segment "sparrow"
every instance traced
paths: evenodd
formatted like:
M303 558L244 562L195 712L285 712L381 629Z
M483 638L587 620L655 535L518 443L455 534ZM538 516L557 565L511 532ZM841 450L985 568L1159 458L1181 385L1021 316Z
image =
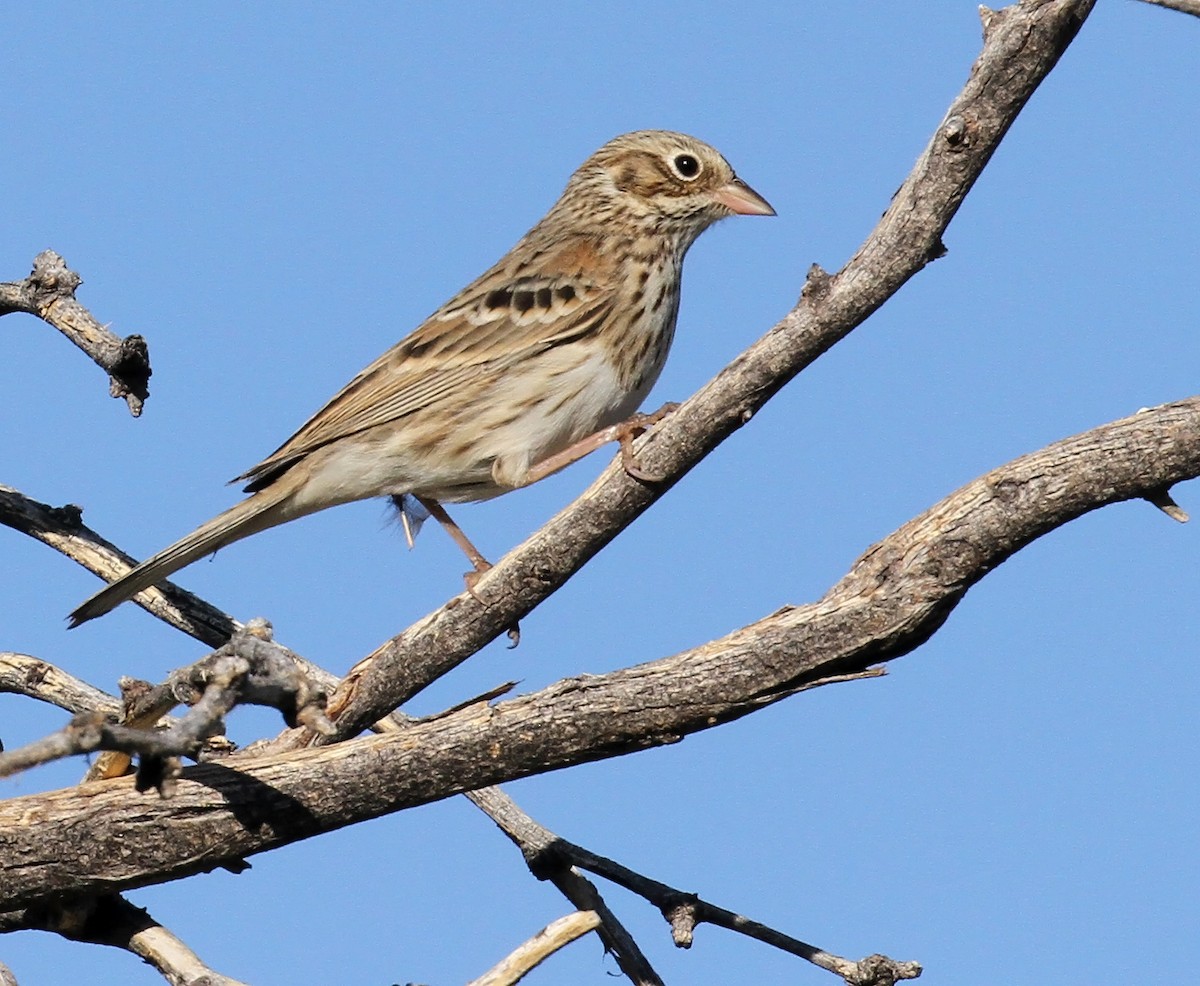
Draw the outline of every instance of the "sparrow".
M137 566L81 604L69 617L71 627L93 619L194 561L247 536L329 507L370 497L390 497L401 508L415 500L442 520L441 504L485 500L541 479L616 436L644 400L663 368L675 332L683 258L697 237L716 221L735 215L775 215L769 203L737 176L723 156L708 144L679 132L648 130L623 134L603 145L575 171L555 205L506 255L356 376L274 453L237 478L250 496Z

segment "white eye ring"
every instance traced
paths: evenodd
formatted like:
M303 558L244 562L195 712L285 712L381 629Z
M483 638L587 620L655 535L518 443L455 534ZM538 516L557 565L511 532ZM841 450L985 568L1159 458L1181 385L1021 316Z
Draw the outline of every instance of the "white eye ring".
M685 152L681 152L672 155L669 159L669 166L676 176L685 181L692 181L699 177L703 169L700 160L694 155Z

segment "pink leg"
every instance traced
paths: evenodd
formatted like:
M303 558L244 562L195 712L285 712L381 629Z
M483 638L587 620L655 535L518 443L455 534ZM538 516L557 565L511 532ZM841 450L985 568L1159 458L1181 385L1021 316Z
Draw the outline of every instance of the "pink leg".
M438 521L454 541L465 553L475 569L474 575L480 575L492 567L490 562L479 552L461 529L439 502L426 497L413 494L418 501L433 518ZM469 573L468 580L469 585L473 582Z
M492 566L473 544L440 503L430 498L412 494L431 516L437 520L455 542L464 552L474 567L474 571L465 573L464 578L468 592L477 599L481 599L475 591L476 582ZM520 628L518 623L514 623L505 631L511 642L510 648L518 646L520 638Z
M624 421L595 433L582 439L565 449L537 463L530 468L523 480L522 485L529 485L557 472L604 445L616 440L620 443L623 468L633 477L647 483L661 482L663 477L643 472L632 451L631 442L668 414L677 408L678 404L668 403L652 414L637 414Z

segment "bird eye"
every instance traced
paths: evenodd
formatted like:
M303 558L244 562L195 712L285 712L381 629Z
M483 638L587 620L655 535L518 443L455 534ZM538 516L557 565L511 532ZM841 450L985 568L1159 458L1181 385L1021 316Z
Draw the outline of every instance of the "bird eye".
M689 154L678 154L671 160L672 168L679 177L689 181L695 178L700 174L701 166L697 158Z

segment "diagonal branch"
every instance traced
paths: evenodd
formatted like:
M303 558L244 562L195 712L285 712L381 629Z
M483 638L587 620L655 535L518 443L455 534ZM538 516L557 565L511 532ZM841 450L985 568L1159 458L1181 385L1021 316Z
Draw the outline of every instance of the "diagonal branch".
M63 905L54 904L21 912L0 914L0 932L29 929L51 931L75 941L121 948L139 957L162 975L171 986L245 986L238 981L222 975L211 969L176 935L153 919L147 912L117 895Z
M483 975L471 981L467 986L512 986L549 956L597 927L600 922L599 916L593 911L575 911L553 922L532 938L520 946L497 965Z
M649 663L601 675L564 680L533 694L489 706L480 703L375 736L327 747L257 757L253 750L182 771L174 799L149 805L124 779L0 803L0 867L13 860L34 861L0 870L0 911L11 910L70 887L75 893L100 893L171 880L363 820L496 783L667 743L748 714L823 678L834 680L909 652L936 632L970 587L1008 557L1043 534L1105 504L1146 497L1200 474L1200 396L1148 410L1056 443L1004 466L964 486L866 551L845 576L816 603L787 607L707 645Z
M148 394L148 381L151 375L148 350L144 339L139 334L120 338L101 325L74 296L83 279L68 267L62 257L49 249L35 257L31 274L24 281L0 283L0 316L16 312L32 314L58 329L110 376L110 396L124 398L133 416L139 416Z
M922 970L916 962L897 962L885 956L873 955L856 962L824 951L769 927L638 873L622 865L559 837L530 818L499 788L489 788L467 795L487 813L522 852L532 873L559 885L564 876L577 873L581 868L603 877L640 896L658 908L671 926L673 939L678 947L690 948L695 924L707 922L740 933L804 959L839 976L854 986L889 986L898 980L917 978Z
M1144 0L1144 2L1195 16L1200 17L1200 0Z
M126 573L135 563L131 557L82 523L82 510L74 505L53 507L30 498L13 488L0 484L0 523L48 545L94 573L110 581ZM137 602L147 611L211 647L220 647L242 626L217 608L169 582L139 595Z
M340 739L357 734L470 656L530 612L728 436L747 422L778 390L864 320L926 264L944 252L940 237L1023 106L1066 49L1092 8L1094 0L1025 0L1002 11L985 13L985 46L962 93L958 96L878 225L844 269L832 277L814 267L798 305L759 341L640 441L637 454L647 472L665 477L661 484L644 484L614 462L582 496L501 561L465 593L383 645L353 668L329 705Z

